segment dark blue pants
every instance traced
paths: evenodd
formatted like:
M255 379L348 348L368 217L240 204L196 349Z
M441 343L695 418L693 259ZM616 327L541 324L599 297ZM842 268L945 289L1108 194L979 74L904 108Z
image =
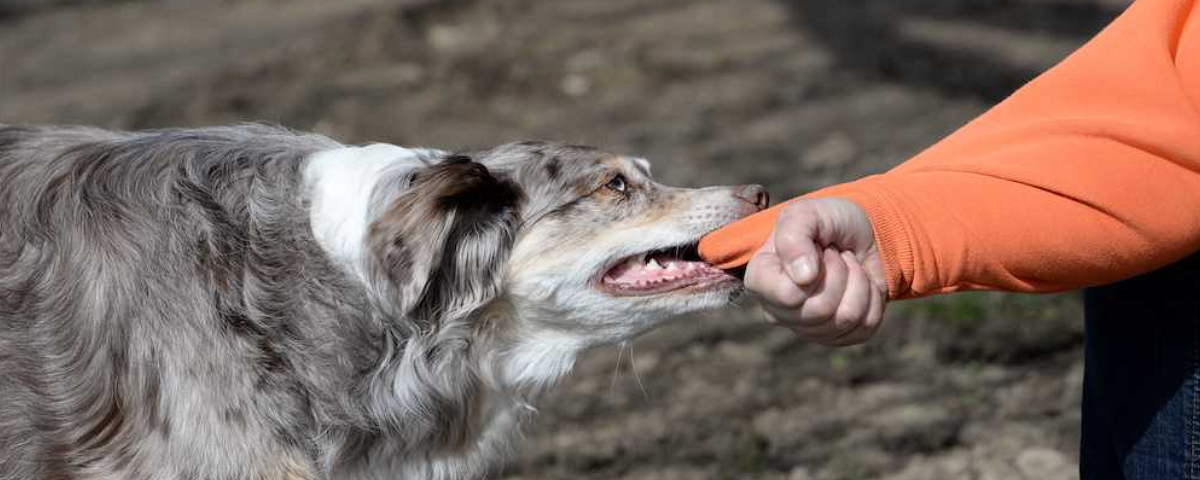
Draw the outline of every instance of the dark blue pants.
M1200 479L1200 356L1200 255L1160 270L1112 285L1090 289L1085 292L1086 331L1084 389L1082 411L1081 478L1085 480Z

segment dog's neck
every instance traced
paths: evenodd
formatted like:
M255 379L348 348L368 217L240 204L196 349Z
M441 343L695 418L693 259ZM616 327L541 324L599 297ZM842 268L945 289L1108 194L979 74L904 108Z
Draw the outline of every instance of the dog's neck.
M385 388L375 392L381 409L376 412L394 425L413 425L405 418L412 408L433 404L427 395L447 396L436 400L460 402L464 409L450 409L441 413L464 418L440 418L441 428L460 430L462 435L427 434L423 447L435 450L466 448L466 456L498 457L513 444L523 420L535 412L536 398L560 381L572 369L577 355L588 346L567 333L538 327L531 319L517 318L517 309L500 299L467 324L471 345L444 364L444 370L427 372L437 378L416 378L411 372L415 367L404 362L425 361L407 354L404 350L422 351L415 339L396 338L396 351L389 355L379 372L382 377L367 383ZM372 280L368 274L365 239L381 205L390 201L383 193L403 187L409 172L437 163L446 156L445 152L378 144L364 147L346 147L319 152L309 157L303 171L309 203L309 222L314 239L334 263L340 265L350 277L370 289ZM397 460L391 472L404 471L421 478L428 468L463 468L438 466L411 457ZM377 453L384 456L393 443L384 439ZM473 378L456 378L448 384L436 384L447 379L444 375L465 375ZM400 436L413 435L413 428L397 432ZM446 445L433 445L446 440Z
M376 207L381 202L376 187L414 169L434 163L446 155L443 151L419 148L407 148L389 144L374 144L363 147L346 147L319 152L310 158L304 170L304 179L311 203L310 218L312 232L317 242L333 259L359 278L365 280L363 267L365 255L364 240ZM503 323L521 331L511 335L495 353L497 387L524 397L533 397L555 383L570 371L579 352L588 347L566 333L530 327L533 323L516 318L514 309L499 305L482 315L505 319Z
M590 346L572 334L543 327L535 319L521 318L509 301L501 300L493 304L483 315L489 324L501 326L494 336L494 344L482 347L487 349L484 363L497 370L488 373L500 390L532 403L541 394L555 385L572 370L578 355Z
M570 372L579 353L586 348L579 340L565 334L549 331L542 331L517 341L515 345L503 359L503 381L512 389L535 397L554 385Z
M410 431L397 431L395 440L388 433L379 438L367 457L386 460L375 462L352 462L344 465L343 478L376 478L385 474L402 478L453 478L475 469L486 469L511 456L521 436L522 427L537 414L537 399L566 376L572 368L577 356L587 347L567 335L548 331L531 332L514 329L521 319L505 316L481 317L481 322L497 325L496 331L476 336L461 361L469 363L475 379L450 387L439 394L449 394L456 387L467 387L472 384L482 388L462 391L473 396L468 408L444 412L456 418L441 417L436 427L443 430L419 443L411 443ZM391 370L398 376L381 383L390 384L393 392L379 392L395 404L391 406L400 415L424 401L412 397L402 372L411 368L411 364L391 363L380 372ZM405 449L426 449L427 454L414 456ZM502 309L490 309L489 313L499 316ZM397 425L413 425L400 419ZM456 472L454 475L436 472Z

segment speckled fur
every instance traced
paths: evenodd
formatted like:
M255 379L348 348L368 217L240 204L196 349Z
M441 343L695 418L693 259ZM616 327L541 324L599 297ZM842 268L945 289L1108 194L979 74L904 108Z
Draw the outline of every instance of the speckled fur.
M683 190L654 185L644 162L576 146L527 141L459 155L420 149L371 179L369 216L347 256L315 237L313 185L304 170L316 153L350 148L324 137L265 126L246 126L119 133L83 127L0 127L0 479L258 480L263 479L465 479L485 477L510 453L538 394L568 371L576 354L594 345L625 340L680 312L725 305L737 286L703 294L634 300L608 297L594 289L594 278L614 257L690 240L751 210L721 189ZM601 188L615 170L627 174L642 193L618 198Z

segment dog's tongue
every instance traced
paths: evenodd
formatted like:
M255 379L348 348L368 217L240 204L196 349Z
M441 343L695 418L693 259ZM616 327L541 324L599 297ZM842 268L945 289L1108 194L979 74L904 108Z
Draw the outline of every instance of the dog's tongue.
M690 261L663 256L653 256L646 260L635 257L611 269L604 277L605 283L623 288L652 288L677 283L685 283L700 277L705 277L722 271L702 261Z

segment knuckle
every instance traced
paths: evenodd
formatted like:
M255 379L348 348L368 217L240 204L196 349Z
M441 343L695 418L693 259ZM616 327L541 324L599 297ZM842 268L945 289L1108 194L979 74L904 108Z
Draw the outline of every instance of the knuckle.
M880 329L883 323L882 321L882 317L878 316L869 316L864 323L864 328L866 328L872 335Z
M783 287L776 292L774 300L777 305L793 310L802 308L806 303L806 297L799 289L792 287Z
M782 244L793 245L803 241L807 240L806 236L799 230L794 228L788 228L776 232L776 238L777 244Z
M845 262L839 255L835 254L831 256L827 253L825 261L828 278L834 278L839 279L839 283L846 284L850 279L850 272Z
M839 312L831 321L834 336L839 337L852 336L861 328L864 320L860 317L852 317L843 315Z
M763 282L761 278L762 274L760 270L754 270L753 263L747 268L747 272L743 282L746 289L755 293L763 293Z
M865 312L864 314L862 324L863 322L864 327L871 328L876 328L882 323L881 321L882 319L880 315L875 314L872 312Z
M804 305L807 299L807 295L792 283L790 279L776 279L768 285L762 285L757 289L750 289L758 294L765 303L775 307L791 310L798 309Z
M744 282L745 287L750 291L761 296L770 297L776 295L776 291L781 284L785 286L791 279L783 278L779 275L773 275L768 271L761 269L748 269Z
M836 313L838 305L827 298L818 297L809 300L805 305L805 316L815 320L827 320L833 318Z
M781 219L791 219L812 214L813 208L810 201L800 200L788 204L783 210L780 215Z
M811 250L811 241L808 236L800 232L790 231L777 234L775 249L776 253L781 263L787 264L802 256Z
M837 313L837 317L840 323L847 323L851 322L856 323L862 322L868 318L869 306L867 302L852 301L850 302L843 302Z
M866 315L865 325L873 330L877 329L882 325L884 318L884 312L885 308L884 305L874 305Z

